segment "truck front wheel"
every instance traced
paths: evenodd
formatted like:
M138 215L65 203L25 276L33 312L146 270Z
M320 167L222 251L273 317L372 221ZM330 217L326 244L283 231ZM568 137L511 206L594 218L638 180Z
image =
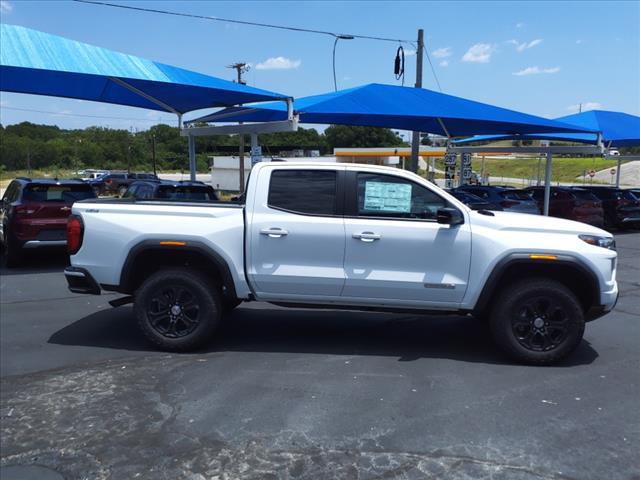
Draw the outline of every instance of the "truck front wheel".
M494 339L501 348L514 359L523 363L535 365L548 365L564 359L577 347L583 336L585 326L583 310L576 296L561 283L550 279L536 278L521 281L508 288L497 297L491 313L490 324Z
M202 346L211 339L220 321L222 306L221 296L215 287L202 276L195 272L184 270L162 270L150 276L136 292L134 308L139 326L147 339L162 350L173 351L190 351Z

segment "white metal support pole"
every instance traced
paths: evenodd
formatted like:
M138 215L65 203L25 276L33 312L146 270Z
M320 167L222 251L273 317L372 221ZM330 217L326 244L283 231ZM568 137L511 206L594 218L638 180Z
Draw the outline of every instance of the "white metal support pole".
M419 29L418 33L416 59L416 79L415 88L422 88L423 53L424 45L423 36L424 32L423 29ZM411 155L410 170L415 173L417 173L419 164L420 133L416 131L412 131L412 142Z
M551 186L551 179L552 157L553 155L549 150L546 155L545 180L544 200L543 215L545 216L549 216L550 190Z
M537 177L536 186L540 186L541 180L541 163L542 157L538 155Z
M196 178L196 162L195 141L195 137L189 134L188 139L189 162L190 174L190 180L195 182Z
M616 179L616 188L619 188L620 186L621 164L621 159L619 155L617 159Z

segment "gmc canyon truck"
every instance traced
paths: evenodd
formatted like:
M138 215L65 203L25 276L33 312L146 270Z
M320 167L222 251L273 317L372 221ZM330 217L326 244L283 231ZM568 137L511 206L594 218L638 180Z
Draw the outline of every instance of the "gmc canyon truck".
M557 218L507 212L473 211L438 187L412 173L393 168L352 164L303 164L278 162L258 164L251 173L244 198L237 203L145 201L132 199L90 200L75 203L68 224L68 246L72 265L64 271L71 292L99 295L102 289L127 295L110 303L115 306L133 302L137 321L148 340L163 350L186 351L200 347L212 337L225 314L243 301L259 301L299 308L348 309L410 313L472 315L487 323L497 344L515 360L531 364L551 364L569 355L582 340L585 324L613 309L618 296L615 243L612 234L589 225Z

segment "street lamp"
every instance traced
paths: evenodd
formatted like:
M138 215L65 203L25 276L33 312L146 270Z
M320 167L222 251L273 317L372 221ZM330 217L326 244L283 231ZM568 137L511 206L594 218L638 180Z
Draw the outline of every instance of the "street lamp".
M333 49L333 72L334 86L334 90L337 91L336 71L335 66L335 61L336 47L339 40L353 40L355 36L343 34L337 34L336 36L335 34L335 39Z

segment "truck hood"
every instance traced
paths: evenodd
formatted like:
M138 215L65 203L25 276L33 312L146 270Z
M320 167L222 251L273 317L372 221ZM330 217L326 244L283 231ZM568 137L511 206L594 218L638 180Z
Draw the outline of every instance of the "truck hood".
M472 224L482 225L488 228L503 230L531 232L563 233L587 234L608 237L612 237L611 233L588 224L554 217L547 217L539 215L497 211L492 212L493 216L480 213L476 211L470 211L469 215Z

